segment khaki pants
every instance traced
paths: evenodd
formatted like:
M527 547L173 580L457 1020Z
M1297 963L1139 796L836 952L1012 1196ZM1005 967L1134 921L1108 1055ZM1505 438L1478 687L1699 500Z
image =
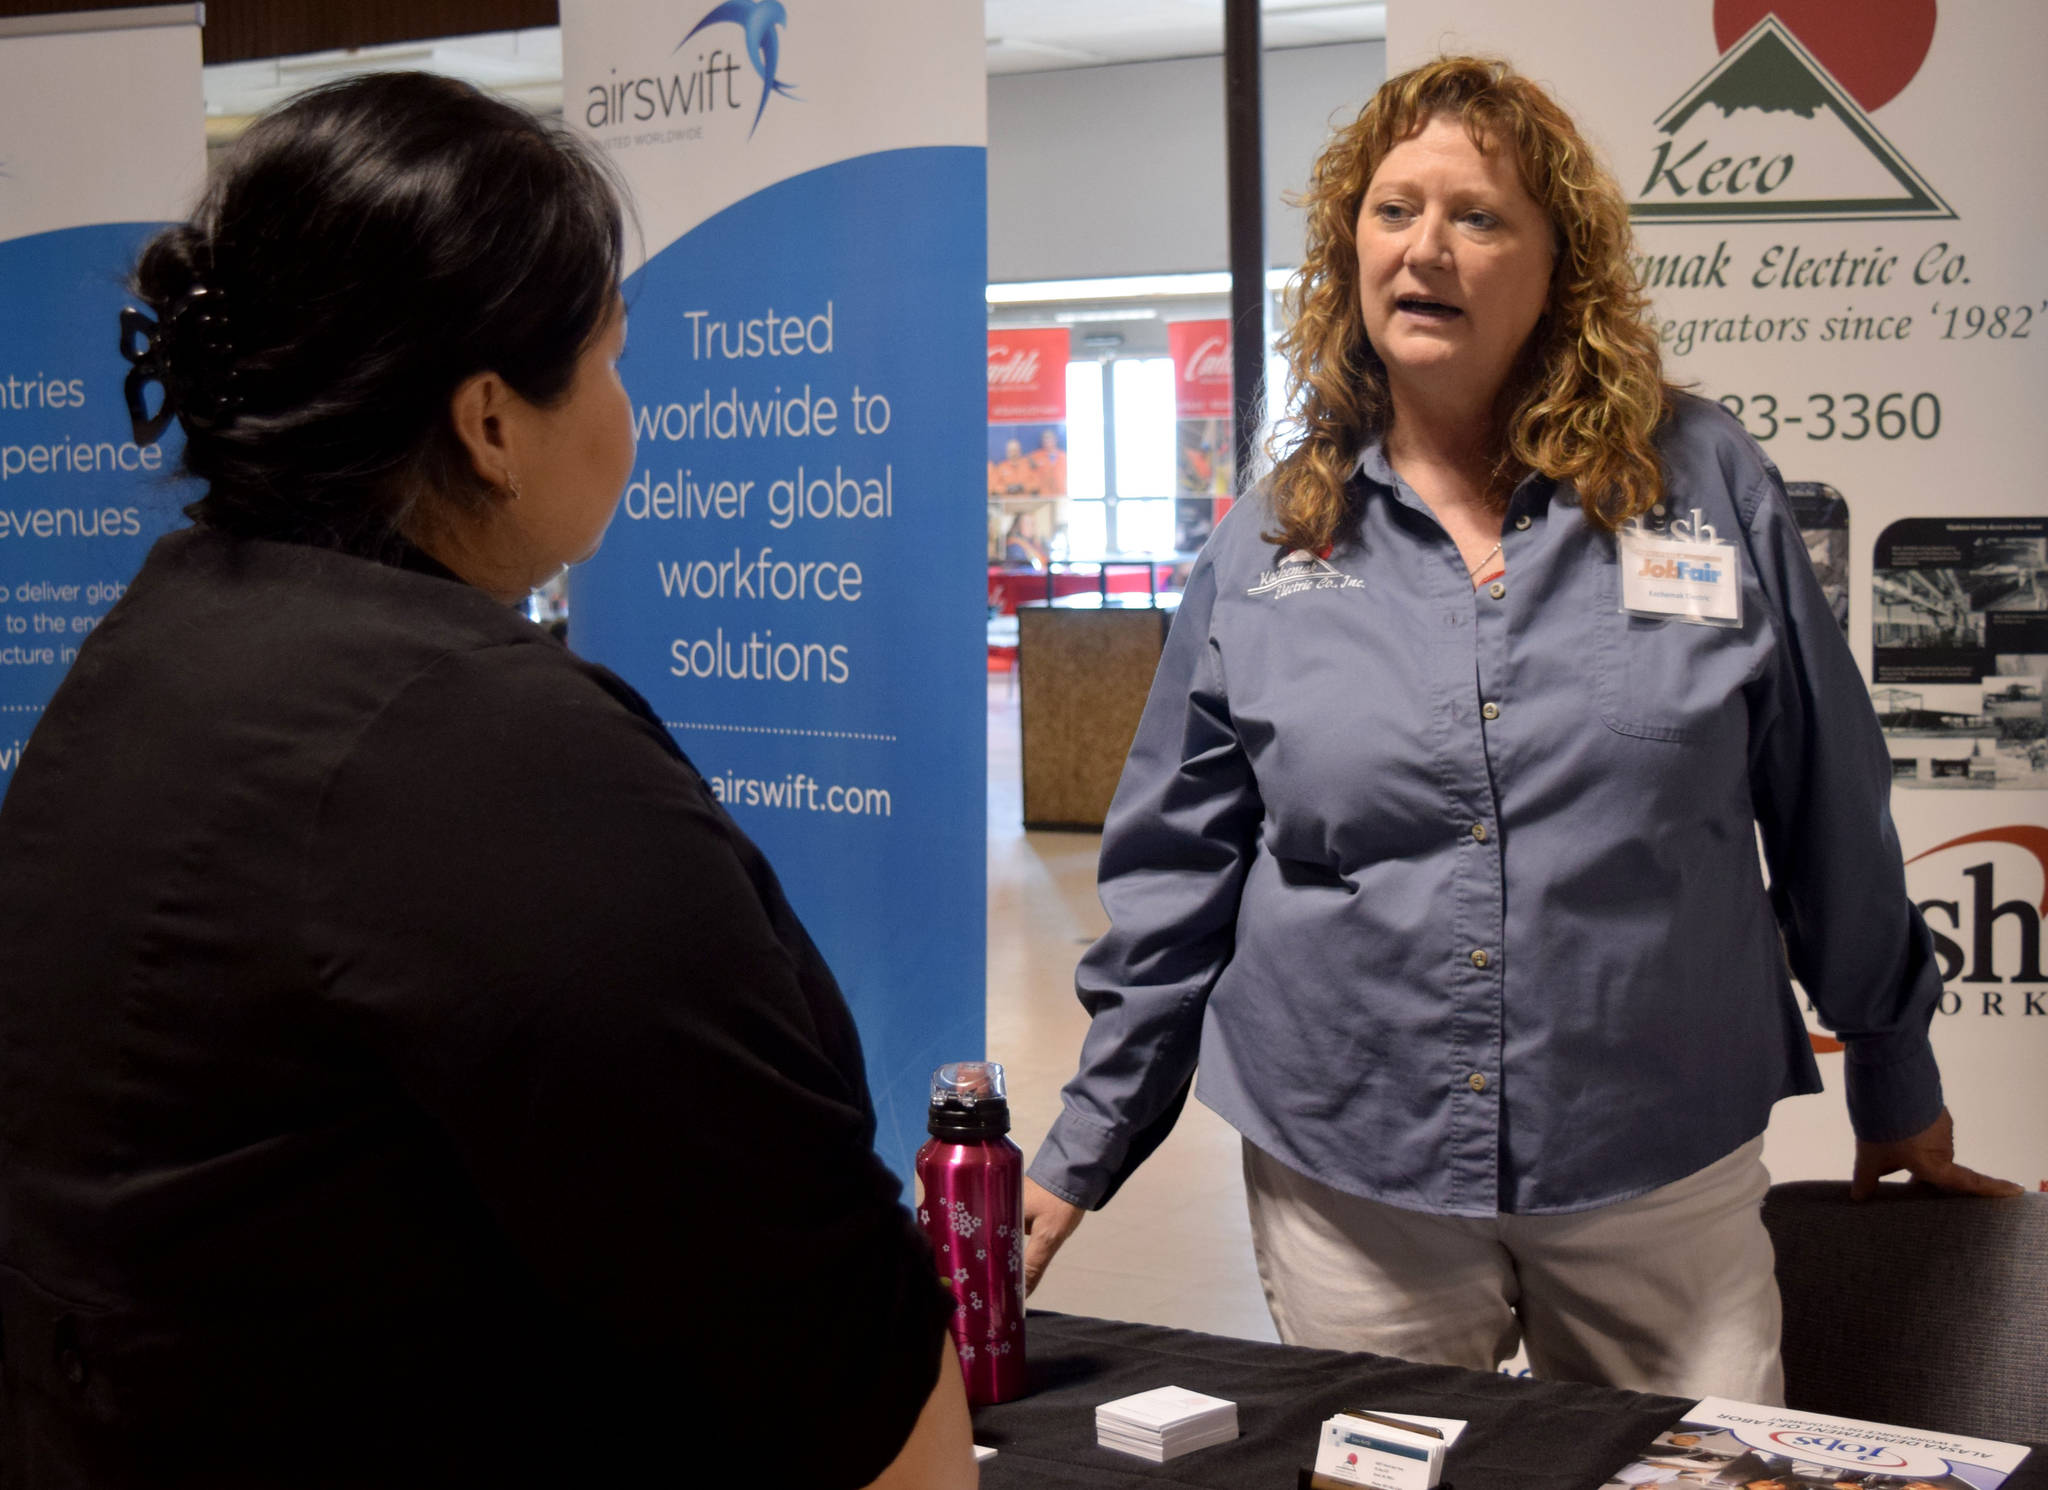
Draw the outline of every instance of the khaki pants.
M1572 1214L1459 1218L1414 1212L1345 1194L1299 1174L1246 1141L1244 1167L1257 1265L1276 1329L1286 1342L1492 1370L1525 1343L1535 1376L1686 1396L1718 1395L1768 1405L1781 1405L1780 1302L1759 1205L1769 1184L1760 1137L1694 1175L1626 1201Z

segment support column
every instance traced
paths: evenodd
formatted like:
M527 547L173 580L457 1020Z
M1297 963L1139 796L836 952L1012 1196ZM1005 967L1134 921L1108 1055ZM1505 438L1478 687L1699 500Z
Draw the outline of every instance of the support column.
M1233 378L1233 438L1237 487L1245 488L1256 465L1254 448L1264 399L1264 377L1267 349L1265 272L1266 268L1262 135L1260 0L1225 0L1225 73L1230 272L1232 277L1230 318Z

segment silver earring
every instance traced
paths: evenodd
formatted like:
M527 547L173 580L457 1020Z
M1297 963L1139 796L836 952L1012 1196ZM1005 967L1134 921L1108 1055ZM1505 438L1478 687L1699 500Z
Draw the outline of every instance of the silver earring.
M517 479L508 473L505 478L504 484L511 500L516 501L520 500L522 493Z

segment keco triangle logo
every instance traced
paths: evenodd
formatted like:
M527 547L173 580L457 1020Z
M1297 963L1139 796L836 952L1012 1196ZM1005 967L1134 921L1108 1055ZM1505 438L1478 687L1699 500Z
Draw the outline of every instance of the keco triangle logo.
M1956 213L1873 125L1864 111L1888 101L1916 74L1933 36L1934 0L1907 0L1880 5L1868 0L1779 0L1729 46L1718 63L1655 122L1660 133L1630 211L1638 223L1930 219L1953 219ZM1757 0L1716 0L1716 31L1725 37L1730 21L1764 8ZM1827 52L1857 86L1848 88L1801 39L1803 35Z

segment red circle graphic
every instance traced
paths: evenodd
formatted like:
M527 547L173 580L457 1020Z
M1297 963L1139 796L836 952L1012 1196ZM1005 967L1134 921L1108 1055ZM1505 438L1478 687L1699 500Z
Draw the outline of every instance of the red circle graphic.
M1937 0L1713 0L1716 43L1724 54L1767 14L1775 12L1780 21L1867 113L1876 110L1892 99L1914 78L1927 56L1936 25Z

